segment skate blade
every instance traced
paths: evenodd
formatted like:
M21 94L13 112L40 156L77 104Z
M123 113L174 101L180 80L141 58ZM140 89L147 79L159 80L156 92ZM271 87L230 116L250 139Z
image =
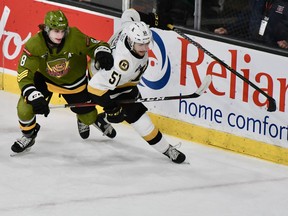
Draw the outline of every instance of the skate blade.
M182 162L182 164L190 165L190 162L189 161L186 161Z
M14 152L13 151L10 155L10 157L16 157L25 155L29 153L31 149L31 147L29 148L27 148L23 151L18 153Z

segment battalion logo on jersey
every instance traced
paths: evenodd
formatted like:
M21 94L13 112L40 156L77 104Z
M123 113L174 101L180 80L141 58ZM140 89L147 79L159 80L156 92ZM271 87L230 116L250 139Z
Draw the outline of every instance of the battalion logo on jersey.
M62 58L47 62L47 73L51 76L59 78L65 75L69 72L69 60L68 62L65 58Z
M119 63L119 68L124 71L127 71L129 67L129 62L126 60L121 60Z

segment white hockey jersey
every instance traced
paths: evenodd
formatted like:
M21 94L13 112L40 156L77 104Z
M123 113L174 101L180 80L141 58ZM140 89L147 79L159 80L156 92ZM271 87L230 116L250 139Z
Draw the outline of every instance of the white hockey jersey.
M90 65L89 72L92 77L89 83L88 88L89 92L98 96L105 94L109 90L113 90L116 88L121 88L129 86L134 86L138 84L142 76L148 65L149 60L147 52L144 56L140 58L137 56L132 54L125 44L125 39L127 35L128 27L133 21L126 20L122 20L123 25L121 29L112 36L109 41L112 50L112 54L114 58L114 65L109 71L102 69L96 70L94 66L94 60L92 60Z

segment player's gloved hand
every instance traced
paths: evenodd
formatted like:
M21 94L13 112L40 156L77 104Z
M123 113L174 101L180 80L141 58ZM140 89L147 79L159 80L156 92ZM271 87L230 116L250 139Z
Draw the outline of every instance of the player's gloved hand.
M34 89L35 90L31 90L26 93L27 97L26 98L28 104L31 104L33 108L33 112L36 114L44 114L45 117L47 117L50 112L49 105L48 107L48 103L45 99L42 93Z
M115 106L117 107L109 108L104 108L105 114L106 112L107 120L111 123L119 123L124 121L125 120L125 116L123 112L123 110L121 106Z
M169 24L173 25L173 21L171 17L167 14L162 13L164 14L149 13L148 15L149 15L150 20L149 25L152 27L161 28L159 29L168 30L172 30L168 27L168 23Z
M97 47L95 51L95 65L94 65L97 70L102 69L109 70L113 67L114 61L112 54L112 52L110 48L106 46L100 45L102 46Z

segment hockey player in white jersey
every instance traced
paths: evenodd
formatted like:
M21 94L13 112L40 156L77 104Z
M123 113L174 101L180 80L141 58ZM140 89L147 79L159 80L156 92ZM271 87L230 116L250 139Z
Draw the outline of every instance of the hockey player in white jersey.
M111 123L119 123L126 120L143 138L146 142L159 152L162 153L176 163L180 163L184 162L186 158L184 154L168 143L159 130L152 122L147 113L147 109L143 103L137 103L121 104L117 102L119 100L136 98L141 97L139 90L137 86L148 65L149 60L148 56L149 44L153 43L152 33L150 29L145 23L141 21L139 13L133 9L127 9L121 16L122 25L121 29L114 34L109 41L111 46L114 59L114 65L110 70L96 69L92 60L90 70L92 77L88 85L88 90L91 94L92 101L103 107L107 120ZM151 23L148 18L148 23ZM158 25L158 20L156 20Z

